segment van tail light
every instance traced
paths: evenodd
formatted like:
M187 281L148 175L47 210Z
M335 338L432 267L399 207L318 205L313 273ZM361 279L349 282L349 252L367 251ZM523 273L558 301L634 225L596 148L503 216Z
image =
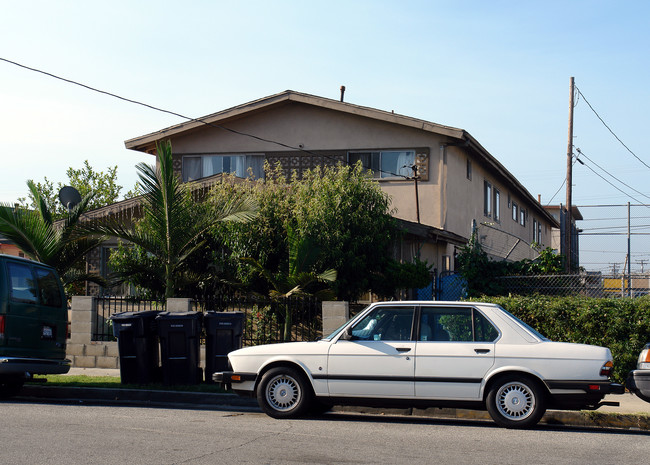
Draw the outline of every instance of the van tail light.
M0 315L0 340L4 339L5 335L5 317L4 315Z
M613 370L613 362L610 360L603 365L600 371L600 376L604 376L609 377L611 374Z

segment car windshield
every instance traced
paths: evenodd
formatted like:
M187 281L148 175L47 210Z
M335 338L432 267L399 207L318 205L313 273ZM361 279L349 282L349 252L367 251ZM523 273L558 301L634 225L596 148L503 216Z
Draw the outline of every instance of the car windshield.
M500 307L502 311L535 336L543 341L549 341L549 339L536 330L526 323L506 310L501 307Z
M343 324L326 337L322 338L322 340L330 340L336 336L343 328L347 326L350 321L350 319Z

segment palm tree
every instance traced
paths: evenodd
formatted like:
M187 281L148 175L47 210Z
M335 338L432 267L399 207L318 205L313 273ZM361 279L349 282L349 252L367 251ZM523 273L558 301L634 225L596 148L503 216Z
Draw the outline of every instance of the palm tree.
M319 273L312 270L319 256L321 250L308 238L300 237L294 232L293 228L289 227L287 233L289 252L288 272L273 272L267 269L257 260L248 257L240 259L256 270L272 287L268 295L275 300L281 300L296 295L308 296L312 295L322 300L334 298L335 294L330 288L321 289L312 293L307 290L318 283L330 283L335 281L337 277L337 270L329 269ZM284 330L283 339L288 342L291 338L292 316L290 306L286 305L285 309Z
M141 282L147 282L153 287L158 283L166 298L173 297L182 280L190 258L205 244L204 235L219 221L248 221L256 215L257 206L249 197L234 197L226 203L209 209L199 209L187 185L182 183L173 170L171 142L157 143L158 168L142 163L137 165L141 187L144 215L141 221L133 225L126 225L113 221L97 221L88 229L97 233L123 239L140 248L140 256L146 258L118 271L117 275L124 281L135 277ZM201 214L197 214L197 210L201 210Z
M39 210L35 211L12 207L6 204L0 205L0 234L11 241L17 246L30 258L54 267L57 271L65 285L85 281L92 281L104 286L105 282L101 276L83 271L84 267L85 255L103 242L104 238L91 235L83 230L80 223L83 214L87 209L93 195L89 194L70 210L64 219L56 222L52 219L54 214L32 180L26 182Z

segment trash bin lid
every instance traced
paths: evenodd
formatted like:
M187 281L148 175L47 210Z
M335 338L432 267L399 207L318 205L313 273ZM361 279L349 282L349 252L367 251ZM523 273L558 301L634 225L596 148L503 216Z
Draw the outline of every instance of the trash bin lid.
M245 314L239 311L235 312L225 312L207 311L204 316L204 325L207 331L212 332L222 328L232 328L240 332L242 331L243 322L245 318Z
M113 328L114 336L119 338L119 334L120 332L129 330L134 332L136 337L143 337L150 334L155 333L155 318L160 312L156 310L151 311L133 312L123 312L111 315L110 319L113 321Z
M201 332L202 313L198 312L161 312L156 318L156 322L158 326L158 331L161 336L172 330L182 330L189 335L196 335Z

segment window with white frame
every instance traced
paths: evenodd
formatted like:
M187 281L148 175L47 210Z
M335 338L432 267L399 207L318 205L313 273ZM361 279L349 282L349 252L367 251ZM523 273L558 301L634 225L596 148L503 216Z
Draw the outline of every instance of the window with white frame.
M442 271L451 271L451 256L449 255L443 255L442 258Z
M519 221L521 226L526 226L526 212L523 208L521 209L520 210L520 221Z
M533 227L532 225L533 231L533 242L539 243L538 234L538 223L536 219L533 219Z
M519 212L517 202L516 204L513 200L512 205L512 219L516 222L520 221L519 220Z
M492 194L492 186L489 181L485 180L484 183L484 216L490 217L492 213L492 201L493 203Z
M360 161L365 170L371 170L374 178L389 178L409 176L413 176L414 172L412 167L415 165L415 150L388 150L384 151L360 151L348 153L348 161L351 166Z
M493 210L493 217L495 221L500 221L500 192L497 188L493 188L494 193Z
M191 181L221 173L232 173L241 178L247 178L251 173L254 178L259 179L264 178L264 155L193 155L183 157L182 176L184 182Z

